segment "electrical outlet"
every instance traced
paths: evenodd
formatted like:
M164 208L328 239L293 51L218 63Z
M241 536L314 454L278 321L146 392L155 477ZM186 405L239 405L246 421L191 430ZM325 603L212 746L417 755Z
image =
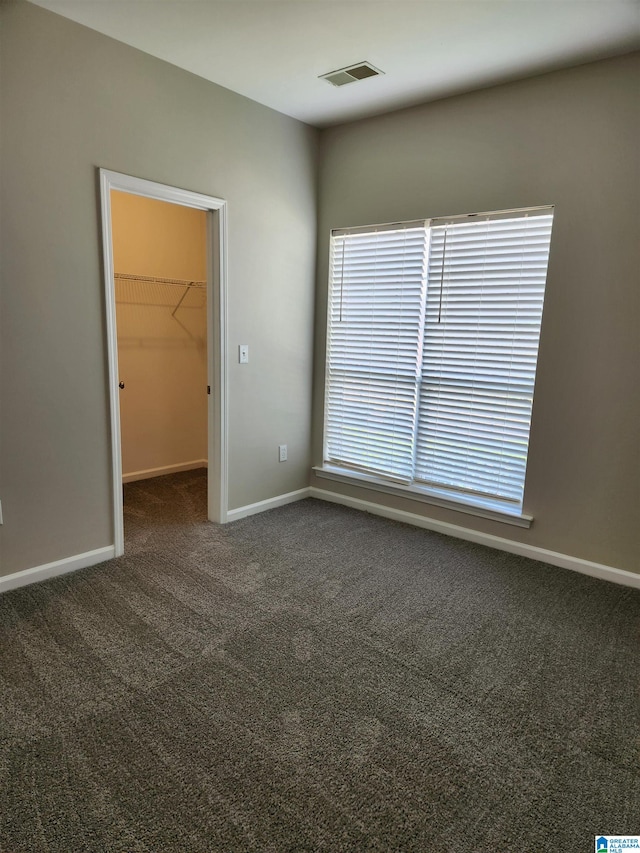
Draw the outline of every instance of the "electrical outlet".
M282 462L287 461L287 445L285 444L283 445L279 445L279 462Z
M239 364L245 364L249 362L249 349L248 345L239 345Z

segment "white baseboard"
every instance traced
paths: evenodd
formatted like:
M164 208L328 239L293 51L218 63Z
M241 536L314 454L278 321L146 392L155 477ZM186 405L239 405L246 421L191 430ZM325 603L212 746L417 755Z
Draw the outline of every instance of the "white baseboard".
M626 586L640 588L640 574L586 560L524 543L518 542L449 523L427 518L417 514L384 506L379 504L313 487L311 487L309 497L339 504L440 533L512 553Z
M227 511L227 521L232 522L248 516L279 507L300 500L310 497L311 489L308 487L298 490L235 509Z
M193 460L188 462L131 472L123 475L122 479L123 483L127 483L157 477L174 473L188 471L209 466L207 460L201 459L199 460Z
M115 554L115 546L108 546L39 566L23 570L0 578L0 593L75 571L114 558Z
M434 520L412 513L313 487L308 487L229 511L228 516L229 522L310 497L339 504L419 527L527 557L615 583L640 589L640 574L567 555L444 522ZM75 571L114 558L115 546L108 546L67 558L0 577L0 593Z

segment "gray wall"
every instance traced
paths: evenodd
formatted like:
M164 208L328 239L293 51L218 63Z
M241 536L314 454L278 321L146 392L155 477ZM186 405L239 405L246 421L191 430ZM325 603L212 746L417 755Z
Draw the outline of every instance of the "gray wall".
M531 434L524 509L536 518L530 531L356 488L351 488L312 477L312 485L615 567L640 572L640 376L639 233L640 187L638 168L639 110L639 54L634 54L466 95L324 131L321 142L314 437L314 464L321 463L328 242L330 228L549 204L556 206Z
M6 522L0 529L0 575L111 544L110 446L96 167L100 166L225 198L229 203L230 508L243 506L308 484L317 132L242 97L39 8L11 3L2 5L1 128L0 494ZM555 203L556 213L532 429L525 509L536 518L530 532L333 483L330 489L602 563L640 571L638 427L640 423L638 265L638 55L593 64L332 129L322 132L313 463L320 463L328 237L329 228L437 215ZM250 343L251 363L237 365L237 343ZM289 462L279 465L275 446L289 444ZM311 477L312 485L327 488L327 482Z
M1 133L2 253L0 488L5 524L0 529L0 575L113 544L105 332L96 167L102 167L225 198L229 208L230 503L231 509L307 486L309 465L316 208L317 131L206 81L35 6L11 3L2 7ZM239 367L236 355L238 342L250 344L251 364ZM290 461L279 465L276 445L287 442Z

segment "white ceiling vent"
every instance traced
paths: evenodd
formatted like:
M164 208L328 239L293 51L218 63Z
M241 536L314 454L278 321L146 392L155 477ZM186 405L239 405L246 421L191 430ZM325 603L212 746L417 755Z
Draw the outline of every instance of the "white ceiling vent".
M380 75L384 73L367 62L361 62L354 65L340 69L321 75L319 79L324 79L336 86L341 86L371 77Z

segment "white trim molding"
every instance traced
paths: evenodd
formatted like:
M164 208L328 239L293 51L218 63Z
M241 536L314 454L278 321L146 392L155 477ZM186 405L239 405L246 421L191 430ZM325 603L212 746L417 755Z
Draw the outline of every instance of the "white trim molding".
M249 516L292 503L310 497L312 489L308 487L294 491L228 511L226 519L230 522Z
M640 589L640 574L583 559L459 526L451 523L434 520L417 514L310 486L310 497L346 506L443 534L519 555L622 585Z
M0 593L49 579L100 563L115 557L115 546L108 546L42 565L20 571L15 573L0 577Z
M124 537L121 446L118 362L118 345L116 319L111 210L111 191L115 190L206 211L207 215L207 364L208 380L211 390L208 412L208 457L211 463L208 481L208 518L219 523L226 523L228 492L227 454L228 431L227 394L227 204L225 200L99 168L106 317L112 460L112 477L115 556L124 554Z
M208 462L204 459L188 461L187 462L164 466L127 473L122 475L122 482L126 483L149 479L170 474L189 471L208 467Z
M389 482L370 475L325 464L324 466L317 466L312 469L315 476L344 483L437 506L459 512L524 528L530 528L533 522L533 517L518 511L514 512L499 508L499 502L486 500L480 501L470 496L465 500L448 495L446 491L412 485L408 486Z

